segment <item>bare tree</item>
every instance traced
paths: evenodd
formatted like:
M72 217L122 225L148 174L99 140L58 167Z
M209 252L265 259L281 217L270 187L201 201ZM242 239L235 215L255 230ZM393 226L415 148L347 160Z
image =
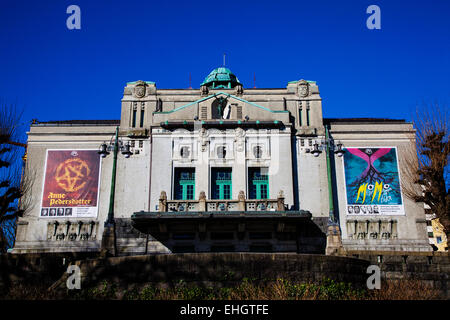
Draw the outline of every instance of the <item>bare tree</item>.
M450 239L450 198L449 191L447 187L450 179L449 166L450 149L449 130L450 121L448 109L441 107L437 104L423 106L417 109L413 119L414 126L416 131L415 138L406 152L403 161L402 184L402 188L406 196L416 202L423 203L428 207L427 209L437 217L442 225L447 238L447 247Z
M24 166L20 156L26 148L26 145L20 141L24 140L24 136L20 129L21 124L20 120L22 115L14 105L7 105L3 103L0 106L0 252L4 252L14 242L15 228L17 218L23 215L27 210L31 203L29 197L24 197L25 193L28 195L34 180L34 174Z

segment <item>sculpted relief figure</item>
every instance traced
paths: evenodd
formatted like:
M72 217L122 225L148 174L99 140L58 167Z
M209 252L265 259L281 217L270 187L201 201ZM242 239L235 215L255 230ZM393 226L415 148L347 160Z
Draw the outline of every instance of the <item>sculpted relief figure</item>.
M230 117L231 109L231 105L229 104L227 104L223 111L223 113L222 118L225 119L229 119Z
M208 91L209 91L207 86L203 85L205 86L201 86L201 95L204 96L208 95Z

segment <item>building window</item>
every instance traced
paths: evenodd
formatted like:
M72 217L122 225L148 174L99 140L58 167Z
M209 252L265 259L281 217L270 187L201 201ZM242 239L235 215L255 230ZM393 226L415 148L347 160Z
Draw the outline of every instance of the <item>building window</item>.
M193 245L174 245L171 251L174 253L188 253L195 252L195 246Z
M310 126L310 114L309 101L308 104L306 111L306 118L307 126Z
M300 139L301 147L304 147L305 143L304 144L304 139Z
M224 146L219 146L217 149L217 157L221 159L224 159L226 156L226 147Z
M172 236L173 239L176 240L194 240L195 238L195 233L174 233Z
M442 239L441 236L438 236L436 239L436 240L438 244L442 243Z
M258 159L262 157L262 147L260 146L255 146L253 149L253 153L255 158L259 158Z
M211 240L234 240L234 233L232 232L212 232L210 235Z
M433 232L428 232L428 236L429 238L433 238L434 236L433 237Z
M302 123L302 108L303 110L302 106L302 102L300 100L299 105L299 124L300 126L304 125Z
M175 168L174 183L174 200L193 200L195 192L195 168Z
M308 144L311 148L312 144L312 139L308 139Z
M136 122L137 112L137 108L135 103L134 105L132 115L132 126L133 128L136 127Z
M432 225L431 220L427 220L426 223L427 226L431 226Z
M212 199L231 199L232 189L232 168L212 168L211 173L211 187Z
M269 195L269 191L268 168L261 168L258 167L254 168L248 168L248 181L249 199L268 199Z
M185 146L183 146L182 148L181 146L180 152L180 156L183 158L188 158L189 156L189 147Z
M141 109L140 118L140 127L142 128L144 124L144 116L145 112L144 108Z

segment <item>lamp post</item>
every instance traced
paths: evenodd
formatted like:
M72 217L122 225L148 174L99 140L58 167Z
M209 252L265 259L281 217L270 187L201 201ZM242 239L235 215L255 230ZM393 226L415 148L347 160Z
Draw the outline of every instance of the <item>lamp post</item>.
M103 159L111 152L108 151L113 151L113 158L112 171L111 182L110 197L108 214L107 219L104 226L104 231L102 239L102 250L105 251L105 250L114 256L116 255L116 242L115 231L114 208L115 190L116 176L117 158L119 149L126 158L129 158L131 154L130 147L129 143L125 144L118 138L119 132L119 127L116 127L115 137L114 142L110 141L108 145L104 142L100 147L99 153Z
M343 156L344 152L342 148L342 142L335 145L333 139L329 135L329 130L328 125L325 125L325 141L322 143L325 144L326 150L327 173L328 179L329 208L329 217L327 231L327 243L325 253L328 255L340 255L345 251L343 247L340 229L334 213L334 203L332 182L331 167L331 162L330 155L332 148L334 151L334 153L341 157ZM317 142L316 142L312 151L310 152L316 157L318 157L322 151L321 151Z
M329 200L329 221L332 225L337 223L336 218L334 214L334 204L332 182L331 167L330 152L333 148L334 153L341 157L343 156L344 152L342 148L342 143L334 144L334 141L331 137L330 139L328 127L329 126L325 125L325 139L323 143L325 145L326 149L327 173L328 182ZM311 152L314 157L318 157L322 151L319 147L319 145L316 141L313 146L313 150Z

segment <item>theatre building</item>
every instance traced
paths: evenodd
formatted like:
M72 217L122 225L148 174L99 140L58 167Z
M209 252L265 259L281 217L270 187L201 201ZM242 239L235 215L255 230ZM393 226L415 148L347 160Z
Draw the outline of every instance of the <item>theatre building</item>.
M290 81L281 88L246 88L228 68L217 68L212 71L198 89L158 89L155 82L139 81L127 83L123 92L120 120L71 120L33 123L28 133L27 166L36 172L31 194L32 206L18 222L14 252L98 252L105 250L120 255L192 252L270 252L329 253L332 244L345 250L432 251L428 241L424 208L405 197L401 189L402 161L406 149L415 142L413 125L403 120L375 119L328 119L322 117L322 99L316 81Z

